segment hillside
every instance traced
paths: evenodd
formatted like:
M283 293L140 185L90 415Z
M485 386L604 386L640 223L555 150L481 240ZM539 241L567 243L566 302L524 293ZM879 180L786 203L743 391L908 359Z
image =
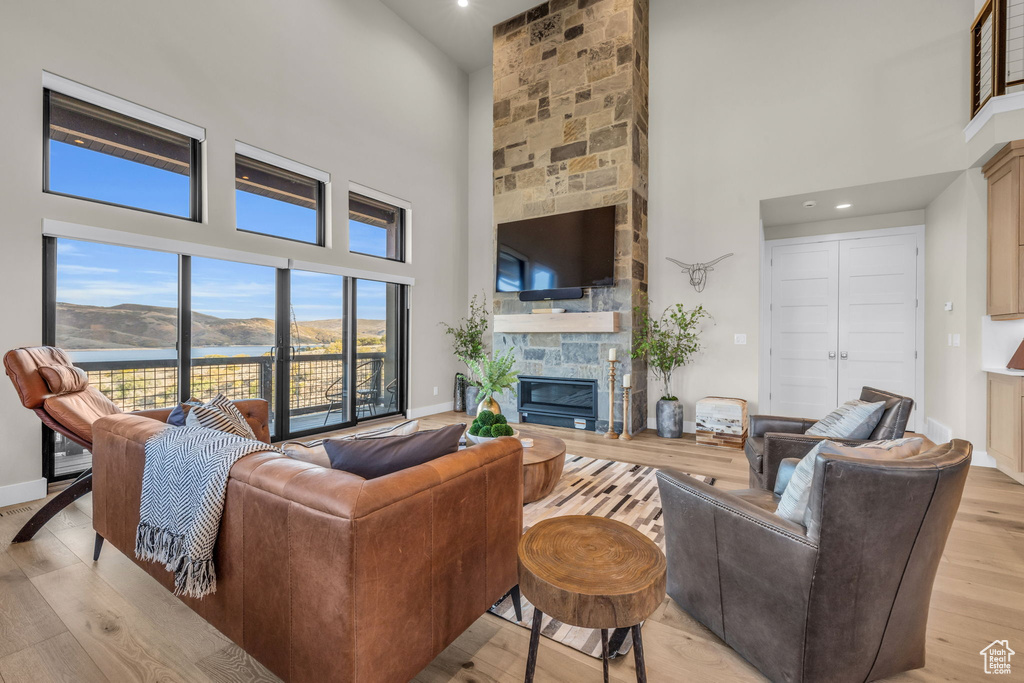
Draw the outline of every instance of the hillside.
M72 349L161 348L175 347L178 311L174 308L129 304L106 307L81 305L57 302L57 338L61 346ZM193 313L193 346L243 346L274 345L274 321L264 318L233 319ZM344 323L340 318L298 323L298 335L293 326L293 345L324 344L340 339ZM386 321L359 319L357 325L359 338L383 336L386 328Z

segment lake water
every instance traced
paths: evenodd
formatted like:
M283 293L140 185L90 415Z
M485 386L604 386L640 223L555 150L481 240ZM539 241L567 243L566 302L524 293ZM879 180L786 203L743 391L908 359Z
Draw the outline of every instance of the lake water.
M177 354L175 349L135 349L126 349L74 351L69 352L72 360L78 362L124 360L175 359ZM193 357L199 357L212 355L229 356L262 356L271 350L272 346L226 346L222 347L205 347L193 348Z

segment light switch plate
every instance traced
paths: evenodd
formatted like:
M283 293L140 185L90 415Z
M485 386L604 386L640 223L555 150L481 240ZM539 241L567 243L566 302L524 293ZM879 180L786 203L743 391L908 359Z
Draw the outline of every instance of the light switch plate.
M737 345L745 345L747 342L747 334L734 334L734 343Z

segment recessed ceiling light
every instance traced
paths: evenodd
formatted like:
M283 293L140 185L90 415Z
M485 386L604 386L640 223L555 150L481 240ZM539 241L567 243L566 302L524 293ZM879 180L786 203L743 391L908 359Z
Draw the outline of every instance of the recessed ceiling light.
M469 0L458 0L458 5L463 8L468 7L469 3Z
M76 139L73 141L77 144L84 144L84 141L80 139Z
M848 203L844 203L842 204L836 205L835 209L847 209L852 207L852 204Z
M242 179L248 180L249 178L249 176L242 175Z
M808 200L804 202L803 203L803 207L806 208L814 208L817 204L818 203L814 200Z

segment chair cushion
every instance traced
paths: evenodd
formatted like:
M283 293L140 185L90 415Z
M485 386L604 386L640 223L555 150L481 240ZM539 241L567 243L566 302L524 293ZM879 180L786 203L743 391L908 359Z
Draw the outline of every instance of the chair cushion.
M120 409L103 394L93 387L87 387L83 390L78 392L47 397L43 404L44 410L59 424L87 442L92 443L92 424L97 420L106 416L121 413Z
M219 394L207 403L191 407L186 417L185 425L191 427L196 426L214 429L239 436L255 440L257 438L245 418L232 401L222 394Z
M292 441L281 444L281 448L288 456L298 460L328 468L332 466L322 439L304 442ZM412 420L395 425L352 434L332 437L341 440L357 440L387 436L404 436L418 432L418 421Z
M780 497L772 492L762 489L742 489L738 490L729 491L729 494L742 499L756 506L769 512L775 512L779 503Z
M847 402L817 422L808 429L805 434L819 436L849 439L864 439L868 438L880 420L885 407L885 401L871 403L857 399Z
M806 526L805 518L807 514L813 480L815 459L819 453L826 455L837 455L874 460L895 460L907 458L920 452L923 442L920 437L894 440L873 442L852 447L825 440L818 443L796 466L785 489L782 493L776 511L777 515L795 523Z
M358 439L326 439L324 445L332 467L360 476L366 479L372 479L425 463L458 450L460 437L467 427L463 422L432 431L419 432L403 436L389 436Z
M764 437L748 437L744 447L744 451L751 468L757 473L761 473L763 470Z
M72 393L84 390L89 384L88 374L79 368L67 365L48 365L39 367L39 371L53 395L59 395Z

